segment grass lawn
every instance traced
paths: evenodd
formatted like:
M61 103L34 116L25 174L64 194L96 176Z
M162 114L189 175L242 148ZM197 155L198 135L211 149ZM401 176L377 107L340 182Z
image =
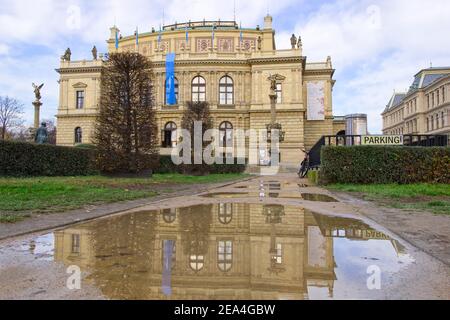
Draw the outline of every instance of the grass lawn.
M450 185L446 184L422 184L400 185L396 184L378 185L363 185L341 184L327 186L332 190L358 193L368 200L375 201L395 208L428 211L437 214L443 214L450 215Z
M164 191L170 191L170 185L181 184L198 184L230 181L246 177L242 174L221 174L205 176L186 176L178 174L158 174L150 178L114 178L102 176L72 177L44 177L22 178L0 178L0 222L15 222L28 216L32 213L49 213L60 212L80 208L86 205L117 202L155 196L157 195L156 186L164 185Z

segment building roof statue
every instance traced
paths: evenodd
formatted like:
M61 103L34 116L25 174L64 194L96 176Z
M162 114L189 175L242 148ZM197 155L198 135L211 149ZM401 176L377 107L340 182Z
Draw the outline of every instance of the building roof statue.
M61 58L61 60L66 61L71 61L71 52L70 48L67 48L64 54Z
M293 35L292 33L291 42L292 49L295 49L297 44L297 38L294 33Z
M94 44L94 46L91 52L92 52L93 58L95 60L99 59L98 58L98 52L96 47Z

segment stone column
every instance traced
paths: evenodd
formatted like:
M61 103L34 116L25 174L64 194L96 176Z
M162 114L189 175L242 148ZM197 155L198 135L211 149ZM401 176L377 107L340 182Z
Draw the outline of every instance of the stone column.
M37 100L32 103L34 107L34 128L37 129L39 128L40 124L40 108L42 105L42 103L38 100Z

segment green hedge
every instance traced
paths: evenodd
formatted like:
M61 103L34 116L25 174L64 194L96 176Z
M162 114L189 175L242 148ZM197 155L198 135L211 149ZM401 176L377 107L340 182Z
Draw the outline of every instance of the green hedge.
M359 146L345 147L327 146L322 148L322 162L320 174L320 181L325 184L338 183L377 184L398 183L402 184L417 183L450 183L450 148L435 147L431 148L419 147L368 146Z
M18 142L0 141L0 176L12 176L16 177L31 176L77 176L88 175L96 173L94 166L94 151L90 150L68 147L62 147L50 145L40 145Z
M224 164L214 164L207 167L208 173L213 174L236 173L243 173L246 169L246 164L237 164L237 159L233 159L234 164L230 165L225 164L226 161L224 160ZM182 165L175 165L172 160L170 156L164 156L159 156L159 166L155 169L155 173L184 173L186 170L186 166Z

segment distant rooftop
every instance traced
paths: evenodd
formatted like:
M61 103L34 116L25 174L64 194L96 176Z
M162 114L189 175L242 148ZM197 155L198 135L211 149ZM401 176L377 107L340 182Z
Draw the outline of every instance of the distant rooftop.
M430 67L432 68L423 69L416 74L413 83L410 87L408 94L413 92L419 89L425 88L442 78L450 75L450 67ZM444 72L438 72L442 70Z
M420 89L426 88L444 77L450 76L450 67L432 67L430 68L422 69L414 76L414 80L407 93L394 93L386 107L385 112L390 110L396 107L402 103L406 96Z
M391 110L401 104L403 100L406 96L406 93L394 93L386 107L385 111Z

